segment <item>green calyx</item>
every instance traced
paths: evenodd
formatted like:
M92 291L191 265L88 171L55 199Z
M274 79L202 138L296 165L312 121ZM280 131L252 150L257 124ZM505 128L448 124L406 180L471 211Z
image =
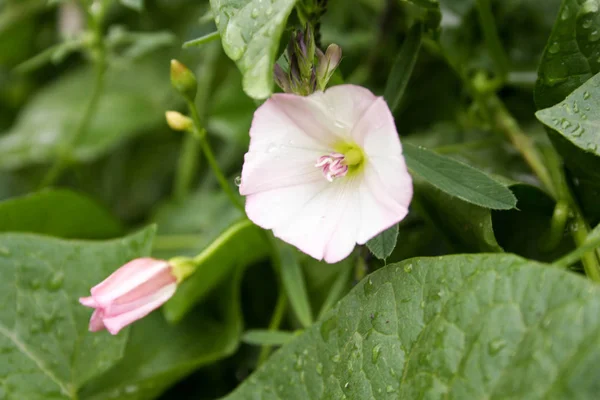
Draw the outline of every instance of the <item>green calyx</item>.
M364 152L361 147L354 143L343 142L336 145L335 148L336 152L344 155L344 164L348 166L348 172L346 176L351 176L356 174L363 170L366 160L366 156Z
M171 267L171 271L173 275L176 279L178 284L179 284L195 272L196 266L193 259L185 257L176 257L169 260L168 262Z

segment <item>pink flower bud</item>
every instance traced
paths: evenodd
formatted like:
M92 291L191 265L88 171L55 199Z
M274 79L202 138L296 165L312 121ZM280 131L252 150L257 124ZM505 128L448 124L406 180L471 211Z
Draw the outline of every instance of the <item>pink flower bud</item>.
M161 306L175 293L178 281L171 266L167 261L148 258L140 258L129 262L121 267L102 282L91 289L91 297L79 298L80 303L87 307L96 308L89 323L89 330L94 332L106 329L113 335L117 334L121 329L137 320L142 318Z

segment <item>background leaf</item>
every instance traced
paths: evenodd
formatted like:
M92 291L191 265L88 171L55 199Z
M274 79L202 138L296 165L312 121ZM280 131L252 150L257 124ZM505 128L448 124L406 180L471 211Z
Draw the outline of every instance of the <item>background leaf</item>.
M592 283L572 274L510 255L465 255L410 260L383 268L362 281L319 323L274 354L268 362L226 399L231 400L257 398L286 399L326 398L373 399L433 397L476 398L594 398L599 388L593 367L600 359L597 341L600 324L600 289Z
M378 258L384 260L390 256L394 250L398 238L399 228L397 223L395 225L382 232L378 235L372 239L367 242L366 244L370 251Z
M288 18L297 0L275 0L271 1L253 0L246 2L240 2L236 0L210 0L211 6L217 27L221 36L223 47L226 53L237 65L243 76L243 88L247 95L256 99L265 99L272 93L273 83L273 68L276 57L280 39Z
M286 244L278 242L279 257L281 258L281 280L290 304L302 326L307 327L311 326L313 322L312 312L306 288L305 279L301 268L298 259L296 252L293 248Z
M122 356L128 336L128 329L114 338L106 332L93 334L87 331L91 310L80 305L78 301L79 297L88 295L91 287L104 279L118 267L134 258L149 255L155 228L150 228L125 238L101 243L66 241L25 234L0 234L0 301L14 306L3 308L0 314L0 360L3 380L2 393L7 400L28 399L76 399L78 389L87 381L115 364Z
M408 167L425 180L446 193L481 207L493 209L510 209L515 207L516 199L507 187L489 177L488 175L470 166L422 148L404 143L404 153Z
M174 95L164 69L152 62L146 61L134 64L125 69L117 68L110 69L107 73L105 88L89 128L76 144L73 155L77 161L92 161L127 139L159 124L164 125L164 110L174 103ZM77 128L89 98L93 82L93 68L84 68L75 73L66 75L44 88L33 98L19 115L18 119L9 132L0 138L0 169L14 169L34 164L47 163L54 159ZM145 92L147 86L152 86L154 90Z
M93 200L87 197L68 190L48 190L35 193L29 195L0 202L0 232L26 232L50 235L65 238L103 239L116 237L124 233L121 223L106 210Z

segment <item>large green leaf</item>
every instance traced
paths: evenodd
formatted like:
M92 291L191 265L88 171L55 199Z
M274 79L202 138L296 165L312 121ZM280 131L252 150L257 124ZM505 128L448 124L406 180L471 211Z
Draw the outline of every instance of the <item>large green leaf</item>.
M81 392L80 399L102 400L106 399L135 400L147 400L155 398L170 386L201 366L209 364L229 356L235 352L240 341L242 326L242 319L240 307L240 296L241 268L233 278L220 288L218 302L215 306L206 305L191 312L178 325L171 325L166 322L160 312L156 312L134 325L123 359L105 374L87 384ZM220 315L217 320L211 314Z
M0 232L26 232L42 234L66 238L93 239L102 239L115 237L123 234L123 228L118 220L112 216L109 212L94 201L87 197L68 190L48 190L0 202Z
M114 365L122 356L128 336L128 330L114 337L105 332L92 334L87 331L91 310L80 305L78 301L79 297L88 295L91 287L104 279L118 267L131 259L149 254L155 229L151 228L126 238L100 243L61 240L26 234L0 234L0 301L7 306L0 310L0 374L2 380L0 392L5 400L38 399L77 399L77 393L84 383Z
M75 145L73 156L78 161L91 161L102 155L118 144L150 128L164 125L164 110L169 108L173 103L174 96L165 70L149 60L126 67L110 69L107 73L104 90L89 127ZM14 169L33 164L49 162L56 158L61 149L66 146L79 125L91 93L94 79L92 68L85 68L64 76L38 92L20 114L12 129L0 139L0 169Z
M595 399L600 388L595 366L600 362L600 288L580 276L511 255L461 255L435 258L414 259L385 267L363 280L320 322L285 346L226 399L381 399L451 398L462 399L490 398L537 399Z
M243 88L247 95L256 99L265 99L272 93L273 83L273 68L280 39L289 16L294 7L297 0L252 0L248 1L232 0L210 0L211 6L226 54L235 62L243 75Z
M549 108L563 101L574 91L600 71L600 23L599 4L593 1L563 0L551 34L549 38L540 64L534 94L536 104L539 109ZM575 189L586 215L594 220L600 219L600 208L597 201L597 196L600 191L600 161L594 148L597 140L593 140L595 130L582 132L575 131L578 125L566 119L562 121L563 114L556 125L552 119L543 121L553 127L547 131L555 146L578 184ZM594 111L592 106L597 89L592 87L577 93L571 100L577 100L577 109L589 118L594 119ZM575 115L575 104L566 104ZM584 118L575 116L569 119ZM589 103L590 110L585 110ZM566 115L569 109L564 109Z
M549 108L541 110L536 113L537 118L546 125L559 133L565 138L582 150L600 156L600 137L598 134L598 128L600 121L600 74L597 74L579 87L565 99L561 102Z
M491 209L512 209L516 204L516 198L506 186L493 179L483 172L465 164L420 147L404 143L404 153L408 167L415 173L431 184L450 195L479 206Z

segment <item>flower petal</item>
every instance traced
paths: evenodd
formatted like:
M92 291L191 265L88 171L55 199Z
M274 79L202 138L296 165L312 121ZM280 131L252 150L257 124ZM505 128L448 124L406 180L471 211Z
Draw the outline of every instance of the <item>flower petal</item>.
M83 298L79 298L79 300L80 304L84 305L84 306L93 308L97 308L98 306L97 302L95 301L93 297L81 297Z
M304 198L304 204L296 208L296 212L288 213L287 219L282 216L273 228L273 232L276 236L289 243L315 258L320 260L325 258L327 262L336 262L350 254L356 243L356 228L352 228L352 222L358 223L358 219L352 215L356 210L354 203L356 180L348 180L340 179L328 184L320 189L312 187L313 196L309 198ZM345 226L340 231L339 226Z
M360 145L368 156L388 157L401 157L402 153L402 149L398 133L395 124L393 116L386 102L382 97L377 97L371 104L369 108L365 110L361 117L354 126L351 134L356 143Z
M165 287L148 298L144 299L139 306L127 312L111 317L104 317L103 322L107 329L111 334L115 335L125 327L133 322L142 318L161 306L172 297L178 285L174 284Z
M363 182L359 189L361 217L360 229L357 235L357 243L363 244L381 232L402 220L407 215L413 192L412 179L405 165L403 158L371 157L364 171Z
M89 327L89 331L92 332L97 332L105 329L105 326L103 322L103 311L100 309L96 309L93 313L90 320Z
M347 84L343 85L334 86L328 89L323 93L318 92L308 97L313 101L321 103L326 112L331 126L332 122L337 135L342 137L347 140L352 139L350 134L357 123L361 120L363 116L371 107L377 98L372 92L365 88L359 86Z
M95 300L100 306L105 307L109 305L113 300L128 292L133 290L140 285L165 270L170 270L170 266L166 261L149 258L140 258L132 261L122 266L102 282L90 290Z

